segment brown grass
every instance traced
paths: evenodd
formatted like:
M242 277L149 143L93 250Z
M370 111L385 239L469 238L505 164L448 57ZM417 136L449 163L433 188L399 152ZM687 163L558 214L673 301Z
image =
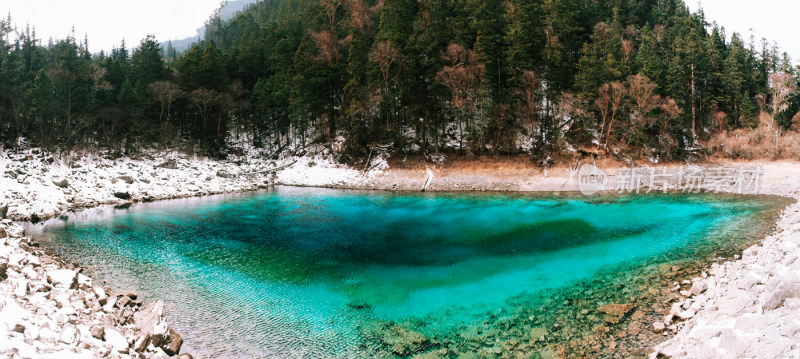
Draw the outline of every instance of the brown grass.
M739 160L800 160L800 133L795 131L780 131L773 127L771 131L766 125L755 129L743 129L715 135L708 143L710 149L715 157Z

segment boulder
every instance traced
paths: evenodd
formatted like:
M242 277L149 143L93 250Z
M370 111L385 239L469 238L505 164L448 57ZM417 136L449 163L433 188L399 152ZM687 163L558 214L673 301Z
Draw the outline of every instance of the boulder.
M661 333L663 332L665 328L665 324L662 322L654 322L653 325L653 332L657 333Z
M168 339L166 343L159 348L163 349L170 356L176 355L180 352L183 342L182 336L175 331L172 327L168 327L167 332L168 330L167 337Z
M131 196L129 192L114 192L113 195L115 197L123 200L127 200L131 199Z
M129 345L126 339L120 332L115 329L106 329L105 332L105 341L110 344L115 351L122 353L127 353L128 351Z
M76 289L78 285L78 272L73 270L65 269L61 269L59 270L53 270L47 272L47 276L48 282L52 283L56 287L71 289Z
M67 179L63 178L65 179L56 180L53 180L52 183L58 187L63 188L67 188L69 187L69 183Z
M773 310L783 305L785 300L789 298L795 298L800 296L800 292L797 288L787 287L779 288L769 295L762 305L762 310Z
M122 295L117 301L117 306L122 309L123 308L126 306L128 306L132 299L125 295Z
M694 281L690 290L691 294L695 296L696 296L704 292L707 288L707 284L706 282L702 280L697 280L699 281Z
M158 168L173 169L177 169L177 161L173 159L172 159L158 165L155 166Z
M61 331L59 335L59 341L66 344L73 344L77 342L79 337L79 333L75 327L71 325L66 325Z
M132 184L136 181L130 176L126 176L121 176L117 178L119 180L124 182L128 184Z
M166 322L166 311L164 302L160 301L156 301L147 305L141 310L134 314L134 322L141 331L142 335L142 342L136 346L145 348L149 345L153 345L154 347L163 349L168 355L174 355L178 354L183 343L183 339L173 328L168 326Z

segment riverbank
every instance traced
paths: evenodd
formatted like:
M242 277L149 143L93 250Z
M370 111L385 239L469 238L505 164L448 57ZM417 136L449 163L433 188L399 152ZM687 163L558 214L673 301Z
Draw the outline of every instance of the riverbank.
M156 358L177 357L183 359L192 358L190 354L180 354L183 338L166 321L165 304L161 302L143 303L135 293L124 292L116 293L110 288L104 288L94 284L92 279L82 273L82 268L49 255L35 242L24 236L22 228L8 220L1 220L0 225L0 328L4 333L4 339L0 341L0 356L15 358Z
M477 158L434 164L412 159L379 160L368 172L337 165L323 155L274 161L255 158L226 161L215 161L174 153L145 155L137 159L112 159L87 156L57 162L44 153L33 151L0 156L0 211L13 220L39 220L57 216L65 211L107 204L120 205L138 202L255 190L276 184L302 186L409 191L511 191L559 192L579 190L577 168L564 166L545 169L533 166L523 159L505 159ZM800 261L796 261L800 215L800 205L794 203L783 212L777 224L777 230L760 244L745 251L742 259L715 264L706 272L693 278L684 278L675 283L663 307L663 318L648 324L646 330L670 340L662 344L626 352L661 354L674 357L722 357L731 353L764 357L762 353L790 355L800 332L800 318L792 317L791 310L799 307L800 286L796 271L800 271ZM800 165L788 162L763 163L758 187L746 193L767 194L800 199L800 186L792 181L800 175ZM598 167L606 169L611 180L608 190L613 190L620 178L619 163L598 163ZM759 163L727 163L703 165L707 168L723 165L754 169ZM617 341L599 341L607 353L615 353ZM681 166L671 165L665 168L672 173L680 171ZM11 248L24 249L24 245L9 241ZM747 354L748 344L759 352ZM626 311L622 316L634 316L636 311ZM8 328L8 336L15 336L14 328ZM620 341L622 346L636 343ZM34 250L29 256L38 257Z

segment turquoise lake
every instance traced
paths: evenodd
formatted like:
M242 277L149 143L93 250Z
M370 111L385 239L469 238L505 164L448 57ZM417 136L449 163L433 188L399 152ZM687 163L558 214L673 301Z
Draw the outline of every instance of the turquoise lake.
M447 338L498 313L513 313L518 307L545 297L551 291L564 289L603 274L654 263L665 263L689 256L704 256L763 222L759 214L775 206L757 198L702 195L678 195L590 197L555 195L483 194L401 194L304 188L280 187L264 192L138 204L126 209L100 208L76 213L27 228L56 254L89 268L96 279L116 289L137 291L147 298L167 301L169 321L186 339L183 351L206 357L349 357L391 355L391 351L365 338L364 331L375 323L406 323L429 338Z

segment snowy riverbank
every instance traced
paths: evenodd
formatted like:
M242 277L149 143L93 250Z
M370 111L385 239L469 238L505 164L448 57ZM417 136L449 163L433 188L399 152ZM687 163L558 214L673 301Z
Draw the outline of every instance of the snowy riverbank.
M111 159L90 155L58 160L38 149L18 153L0 152L0 216L16 220L42 220L56 216L67 210L94 207L105 204L123 205L127 203L250 191L268 187L273 184L331 187L343 187L357 185L386 167L378 165L368 174L336 164L321 155L285 159L277 161L255 158L218 161L175 153L155 153L143 155L136 159L127 158ZM277 172L270 170L280 168Z

